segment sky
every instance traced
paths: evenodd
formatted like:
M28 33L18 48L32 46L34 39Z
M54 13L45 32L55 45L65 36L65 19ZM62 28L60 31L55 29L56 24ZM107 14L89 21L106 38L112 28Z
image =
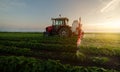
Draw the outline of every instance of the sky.
M80 16L82 21L83 26L83 30L86 32L120 32L120 0L0 0L0 31L4 31L21 32L40 32L45 30L45 27L49 26L52 24L51 19L52 18L60 17L59 16L60 13L62 17L68 17L69 19L69 25L71 26L73 21L79 19Z

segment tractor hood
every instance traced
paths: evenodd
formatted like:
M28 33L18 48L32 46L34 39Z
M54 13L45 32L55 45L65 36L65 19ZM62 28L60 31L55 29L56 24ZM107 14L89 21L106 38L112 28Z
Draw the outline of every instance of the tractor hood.
M47 32L51 32L51 31L53 28L53 26L47 26L46 29Z

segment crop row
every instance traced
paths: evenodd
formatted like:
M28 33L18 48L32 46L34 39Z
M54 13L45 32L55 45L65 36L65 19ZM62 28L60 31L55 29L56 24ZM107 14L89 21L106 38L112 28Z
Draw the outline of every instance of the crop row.
M35 57L40 58L38 57L42 58L46 58L50 59L48 58L57 59L55 58L59 59L63 59L67 60L71 59L72 60L76 60L76 56L75 53L61 52L57 53L59 52L51 52L47 51L47 52L42 51L44 52L40 51L32 51L31 49L25 48L19 48L15 47L5 46L0 45L0 54L5 55L9 55L22 56L26 56Z
M105 63L103 58L103 60L101 60L102 58L97 59L99 58L95 59L97 58L87 57L85 55L81 53L81 56L79 53L79 58L77 57L75 53L63 52L58 52L60 53L56 52L46 52L46 54L43 50L43 52L37 51L35 52L29 49L25 48L20 48L12 47L4 46L0 46L0 53L3 55L8 55L23 56L35 57L40 58L38 57L43 58L54 59L58 59L63 60L63 59L67 61L68 59L71 63L71 60L73 62L77 62L75 61L80 62L90 59L88 60L95 63L97 63L95 62L102 63L103 61L103 65Z
M114 48L108 47L104 48L106 47L102 48L94 46L80 46L80 47L79 51L85 54L89 55L93 55L102 56L102 55L105 56L120 56L120 49L118 48Z
M67 41L63 40L59 40L59 41L52 39L54 40L41 39L43 40L33 40L35 39L27 40L28 39L24 40L21 39L17 40L12 40L14 39L10 40L5 39L7 40L2 40L1 38L0 42L4 41L15 42L25 42L34 43L38 43L51 44L55 44L68 45L76 45L76 41L74 40Z
M25 48L20 48L12 47L4 46L0 46L0 55L2 52L2 55L7 55L12 56L10 55L19 56L23 56L30 57L39 58L44 60L45 59L56 59L62 61L62 62L67 61L67 63L71 64L75 63L73 64L78 65L82 63L84 65L83 63L86 62L92 63L91 64L91 66L97 66L94 64L101 65L102 67L106 66L107 63L111 61L111 58L106 57L102 57L96 56L98 57L92 56L90 56L90 57L80 52L79 53L77 56L75 53L63 52L58 52L60 53L56 52L43 52L45 51L41 52L37 51L37 53L35 50L35 52L29 49ZM120 69L115 67L118 67L119 63L116 62L117 64L118 65L114 64L114 68L112 67L114 69ZM110 68L112 68L108 66L110 65L107 65L107 68Z
M71 64L74 63L77 65L82 63L87 62L92 63L92 67L93 65L97 66L94 64L101 65L102 67L106 66L108 68L112 68L108 66L111 66L107 63L111 62L111 58L105 57L104 56L106 56L102 54L96 55L94 55L98 53L93 52L93 50L95 51L99 51L92 48L89 48L92 50L88 51L90 50L86 48L86 50L84 47L82 52L82 47L81 47L79 52L77 56L76 55L75 53L67 52L61 52L53 51L55 52L47 51L45 53L43 49L43 51L39 50L41 51L35 51L29 48L22 48L10 46L2 46L1 44L0 49L0 53L2 53L2 55L9 55L22 56L26 56L43 59L56 59L62 61L66 61ZM119 64L120 66L120 63L119 62L115 62L114 65L114 69L119 69L118 66ZM103 55L103 56L102 58L101 55ZM91 55L93 56L88 56ZM116 63L118 64L115 64Z
M102 68L94 67L88 67L76 66L64 65L62 64L58 61L53 60L49 60L45 61L32 58L21 57L11 56L0 56L0 71L5 72L119 72L115 70L110 70Z
M37 43L24 42L20 42L8 41L0 41L0 43L1 45L10 46L24 48L28 48L36 50L44 50L53 51L57 51L61 52L59 51L70 52L75 52L76 50L76 46L74 45L65 45L55 44L51 44Z
M39 51L40 50L54 51L65 52L76 52L76 46L74 45L66 45L54 44L50 44L38 43L34 43L26 42L28 43L24 42L20 42L8 41L4 41L0 42L0 44L7 46L11 46L21 48L26 48ZM120 49L116 48L106 47L107 48L103 47L105 48L101 48L94 46L80 46L80 47L79 51L88 55L97 55L102 56L100 55L109 56L120 56Z
M32 53L32 51L31 50L27 48L22 48L12 47L8 46L10 47L6 46L0 45L0 53L3 54L10 54L19 55L23 56L21 55L25 56L33 54Z
M29 34L20 33L16 35L17 34L12 34L11 32L10 37L8 33L8 36L6 32L6 34L2 34L0 33L1 34L0 37L0 41L13 41L17 42L21 41L35 43L48 43L57 44L55 43L62 44L76 44L76 37L65 38L63 37L64 38L54 36L52 37L45 37L40 34L33 34L29 33L31 34L27 33Z

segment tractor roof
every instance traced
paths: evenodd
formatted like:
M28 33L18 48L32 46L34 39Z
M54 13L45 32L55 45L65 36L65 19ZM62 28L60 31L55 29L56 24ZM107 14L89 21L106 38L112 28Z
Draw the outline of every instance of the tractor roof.
M51 18L51 20L68 20L66 21L70 20L66 17L61 17L59 18Z

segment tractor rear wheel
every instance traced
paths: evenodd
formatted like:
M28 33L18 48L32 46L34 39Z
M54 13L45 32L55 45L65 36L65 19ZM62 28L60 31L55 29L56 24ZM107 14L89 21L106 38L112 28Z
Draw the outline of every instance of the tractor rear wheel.
M70 28L66 27L62 27L59 31L58 33L60 37L70 37L71 36L71 32Z

